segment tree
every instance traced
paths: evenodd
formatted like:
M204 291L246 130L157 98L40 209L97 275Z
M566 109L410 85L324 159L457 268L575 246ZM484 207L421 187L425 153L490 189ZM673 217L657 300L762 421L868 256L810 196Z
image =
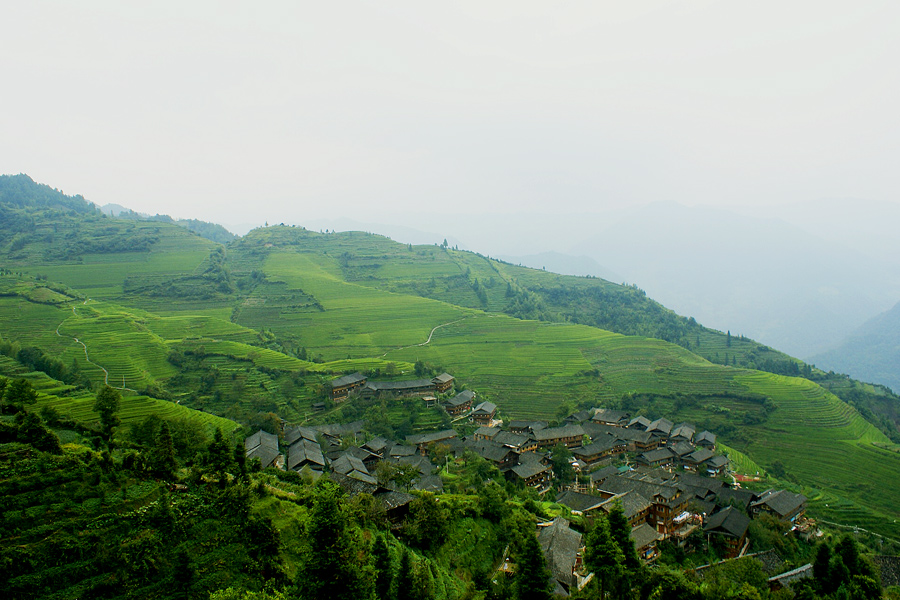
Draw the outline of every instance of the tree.
M623 559L623 570L620 585L620 596L625 597L638 578L643 567L633 541L630 536L632 528L624 512L621 502L616 500L608 516L610 535L621 551Z
M341 487L323 477L317 485L306 536L311 545L307 560L303 568L303 576L299 588L303 595L311 599L327 598L337 600L369 597L371 581L366 579L364 567L355 537L349 529L340 503Z
M15 412L23 411L25 405L34 404L37 400L37 393L32 387L31 383L27 379L20 378L13 381L5 386L5 391L3 395L3 399L7 405L11 406Z
M609 523L606 518L599 518L585 537L584 563L588 570L594 573L600 587L600 598L605 597L606 592L615 590L623 574L624 556L619 546L611 535Z
M232 451L230 445L226 440L224 435L220 428L217 428L213 438L207 448L207 463L211 471L217 474L220 484L224 485L227 481L227 474L234 464Z
M150 470L155 476L168 481L174 479L175 473L177 469L173 440L168 423L162 420L159 432L156 437L155 443L150 453L149 459L149 464Z
M93 410L99 413L102 431L103 435L106 439L107 443L111 443L114 430L120 423L118 412L120 408L121 400L121 395L119 391L105 384L97 394Z
M404 547L402 552L397 577L397 600L413 600L414 578L411 552Z
M551 574L547 568L544 556L534 531L527 531L524 536L516 561L517 567L514 580L515 597L519 600L549 600L551 589Z
M553 473L561 483L569 483L574 480L575 476L574 470L571 464L572 452L563 444L558 444L552 450L551 460Z
M32 445L35 449L54 454L62 454L62 451L59 439L55 433L46 428L39 416L31 412L19 413L19 421L17 438L20 442Z
M373 556L375 572L375 593L377 598L388 600L391 596L391 589L393 582L393 573L390 553L383 535L379 535L373 547Z

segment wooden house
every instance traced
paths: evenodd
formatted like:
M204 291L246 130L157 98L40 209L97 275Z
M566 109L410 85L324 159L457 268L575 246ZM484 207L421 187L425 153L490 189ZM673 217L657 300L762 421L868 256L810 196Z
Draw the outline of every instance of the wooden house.
M357 372L352 374L346 375L336 379L331 382L331 397L333 401L338 402L346 400L350 392L363 386L367 383L367 378L362 373Z

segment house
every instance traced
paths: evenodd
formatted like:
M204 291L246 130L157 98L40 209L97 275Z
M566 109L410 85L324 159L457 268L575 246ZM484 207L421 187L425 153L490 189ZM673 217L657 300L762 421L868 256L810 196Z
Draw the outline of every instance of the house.
M572 414L565 418L564 422L572 424L581 424L590 420L592 416L592 412L587 410L583 410Z
M557 427L538 430L533 433L539 449L551 448L559 444L562 444L569 448L578 447L582 445L584 436L584 430L581 425L570 425L572 424L561 427Z
M705 448L702 448L682 458L685 467L699 472L701 470L701 466L714 456L713 452Z
M630 536L633 542L638 555L642 560L649 561L659 556L659 552L657 548L657 542L663 538L653 527L646 523L642 523L632 528Z
M603 498L570 490L566 490L557 496L556 502L564 506L568 507L573 514L582 515L589 515L599 510L605 501Z
M368 378L361 373L357 372L352 374L343 376L336 379L331 382L331 397L333 401L338 402L346 400L350 392L365 385Z
M545 429L549 426L546 421L534 421L514 420L509 423L509 431L516 434L529 435L538 430Z
M629 421L626 427L629 429L634 429L642 431L646 431L652 422L644 416L639 416Z
M284 443L288 446L292 445L300 439L305 439L318 444L318 431L309 427L295 426L285 430L284 435Z
M667 447L677 458L681 459L693 453L696 449L690 442L682 440L673 444L670 439L670 443Z
M669 437L669 443L688 442L692 442L695 434L695 426L686 423L682 423L673 427Z
M711 450L715 450L716 439L716 435L706 430L696 435L694 442L697 446L706 448Z
M451 390L454 384L454 377L445 372L431 379L433 384L434 384L436 393L445 393Z
M426 408L431 408L437 406L437 398L432 395L426 395L422 397L422 398Z
M395 525L399 524L409 513L409 504L414 499L412 495L386 488L375 483L371 483L345 476L339 473L332 472L329 477L339 485L349 496L354 497L361 493L367 493L380 503L385 510L388 520Z
M331 463L331 471L372 484L377 483L374 477L371 476L363 461L349 453L345 453Z
M660 448L658 449L643 453L637 456L637 463L651 467L660 467L672 464L675 457L669 449L665 448Z
M290 470L299 471L306 467L318 471L323 471L326 465L326 460L319 444L310 441L302 437L288 448L288 461L287 465Z
M470 417L473 421L481 425L489 425L496 415L497 410L497 406L493 403L486 401L476 406Z
M720 455L716 455L707 460L706 463L707 473L711 475L719 475L725 473L729 464L729 460L727 457Z
M477 429L474 433L474 438L476 441L481 440L488 440L492 439L499 434L502 430L498 427L494 427L482 426Z
M685 512L690 496L676 485L665 483L660 483L655 480L644 481L635 473L608 477L596 486L602 496L609 498L627 492L635 492L650 502L650 510L647 514L647 522L655 527L657 531L665 536L672 535L678 528L675 522L676 517Z
M733 558L738 556L746 541L750 518L731 506L730 506L715 513L709 517L703 527L704 532L709 536L717 536L723 542L725 550L725 558Z
M551 479L551 467L538 462L528 462L528 463L516 465L505 472L507 478L513 481L521 481L526 486L535 488L542 491L549 486Z
M769 489L761 494L759 498L750 504L750 513L754 518L765 513L771 514L780 520L793 522L798 517L805 513L808 498L800 494L794 494L785 490L779 490Z
M625 443L626 447L626 451L631 451L642 452L655 449L659 447L659 439L653 437L653 435L643 430L619 427L593 422L583 424L584 431L593 439L606 435L613 436Z
M673 423L664 417L652 422L648 425L646 430L663 443L669 438L673 427Z
M436 432L406 436L406 443L417 447L419 452L424 454L430 446L442 442L458 437L456 431L451 429Z
M464 414L471 410L473 400L475 397L475 393L469 390L464 390L452 398L444 402L443 405L444 409L452 416L456 416Z
M757 499L757 494L751 491L739 488L732 488L724 487L716 493L715 501L718 505L723 506L733 505L741 509L746 512L749 512L750 503Z
M596 411L591 419L595 423L618 427L625 427L629 421L629 415L627 412L609 409L598 409Z
M386 450L390 444L388 440L381 436L377 436L362 445L363 448L376 455L382 458L384 458Z
M573 456L589 465L594 464L606 458L625 452L626 448L626 444L620 440L612 436L605 436L605 438L601 438L588 445L572 450Z
M512 467L518 463L518 454L512 449L491 441L481 441L475 443L473 450L480 456L501 470Z
M388 397L411 396L422 396L434 394L436 391L436 386L432 379L420 379L416 380L382 382L368 381L360 389L359 393L362 398L369 399Z
M608 466L592 472L589 475L591 483L591 488L594 489L606 479L609 477L615 476L619 474L618 468L614 466Z
M245 455L248 462L257 459L259 459L263 469L273 466L280 468L284 468L284 459L279 450L278 437L260 429L258 432L246 438L244 443L245 449Z
M605 513L609 514L617 503L622 507L623 513L628 520L630 525L634 527L647 522L652 506L651 502L635 491L629 491L615 495L605 500L600 507Z
M581 552L583 547L581 534L571 529L568 521L562 518L558 518L548 524L538 526L537 537L545 558L545 562L555 585L553 590L554 594L567 595L579 589L580 579L577 572L580 568L581 558Z
M538 446L537 442L532 438L524 435L520 435L509 431L502 431L493 438L494 442L511 448L519 452L528 452L537 450Z

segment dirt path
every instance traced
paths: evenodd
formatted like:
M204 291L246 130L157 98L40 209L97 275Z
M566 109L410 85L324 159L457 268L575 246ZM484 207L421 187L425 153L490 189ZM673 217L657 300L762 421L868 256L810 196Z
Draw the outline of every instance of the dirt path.
M136 392L138 391L124 386L124 375L123 378L123 382L121 387L117 387L109 383L109 373L107 369L91 360L89 356L87 346L75 336L62 335L59 330L64 321L56 327L56 334L60 337L66 337L72 339L83 348L86 362L98 368L104 372L104 383L109 386L119 390ZM74 316L77 316L76 308L73 304L72 308ZM89 299L87 299L82 303L86 305Z
M472 316L473 315L468 315L457 320L435 326L430 332L426 341L422 343L399 347L391 349L382 354L381 358L386 357L388 353L415 347L421 347L429 344L436 330L462 321Z

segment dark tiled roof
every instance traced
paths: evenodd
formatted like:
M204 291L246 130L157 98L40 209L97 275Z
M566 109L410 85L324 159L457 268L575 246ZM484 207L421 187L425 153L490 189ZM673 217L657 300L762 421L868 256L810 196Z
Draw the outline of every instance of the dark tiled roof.
M609 513L617 502L621 504L624 513L626 518L630 519L644 511L650 508L651 504L649 500L635 491L628 491L612 497L605 501L602 508L605 512Z
M573 571L578 552L582 546L580 534L570 528L567 520L558 517L551 525L539 528L537 536L545 557L546 563L552 577L563 585L565 589L569 590L576 584L576 578Z
M431 388L435 387L432 379L419 379L416 380L380 382L372 381L368 382L365 387L370 390L375 391L384 391L391 392Z
M742 538L746 533L750 523L750 518L732 507L727 507L714 514L709 517L704 525L704 531L711 533L720 533L724 535L738 539Z
M609 477L618 475L618 468L614 466L607 466L596 471L590 472L590 478L594 483L599 482Z
M439 475L428 475L422 477L414 484L413 489L421 491L426 491L434 493L438 493L442 492L444 488L442 480Z
M493 427L481 426L473 433L478 436L482 436L488 438L492 438L501 432L501 429L497 427Z
M695 450L694 446L690 442L686 441L680 441L673 445L667 446L674 454L680 457L685 456L694 452Z
M628 428L632 428L641 430L646 431L649 426L650 426L651 422L650 420L643 416L638 416L631 420L627 425Z
M409 444L419 445L420 444L428 444L450 439L457 436L456 430L451 429L435 432L427 433L407 436L405 441Z
M706 462L707 466L717 469L721 468L727 465L729 461L727 457L721 455L717 455L712 457Z
M590 411L586 410L582 410L572 414L565 418L565 421L573 423L582 423L591 419L591 415Z
M667 419L663 418L660 418L650 424L647 428L647 430L653 433L660 433L668 436L672 429L673 423Z
M670 434L670 437L680 437L690 441L693 439L696 430L694 426L687 423L683 423L673 427Z
M532 431L536 431L541 429L545 429L548 427L548 423L545 421L532 421L514 420L509 423L510 429L529 429Z
M446 401L445 404L451 406L457 406L465 404L472 401L475 397L475 393L469 390L464 390L452 398Z
M296 426L286 430L284 436L284 441L286 445L290 446L298 440L304 438L317 443L318 432L314 429L309 427Z
M519 454L519 464L525 465L530 463L541 464L548 458L548 455L545 453L530 451Z
M695 439L695 443L698 444L705 443L711 445L715 445L716 439L716 435L708 431L704 430L704 431L698 434Z
M450 382L454 380L453 376L445 372L433 378L431 381L435 383L446 383Z
M494 437L493 440L498 443L513 448L519 448L528 442L530 438L507 431L502 431Z
M653 450L641 454L640 457L647 461L650 464L660 461L672 459L673 455L668 449L664 448Z
M379 436L374 438L363 445L363 447L373 452L378 453L382 452L389 445L389 441L384 438Z
M751 507L757 507L763 505L767 506L776 513L782 516L786 516L800 507L808 499L804 496L799 494L794 494L785 490L770 490L763 493L758 500L751 503Z
M319 445L304 439L300 439L288 448L288 468L293 469L304 464L309 464L320 467L324 467L326 463L325 458Z
M630 536L636 548L640 549L648 546L657 541L662 537L653 527L646 523L642 523L632 529Z
M605 502L600 497L568 490L557 496L556 502L563 505L576 512L584 512L598 507Z
M259 458L262 468L267 468L273 464L280 453L277 449L262 445L260 445L251 450L246 452L246 459L249 461Z
M389 457L394 457L411 456L417 453L417 450L415 446L397 445L393 445L389 452Z
M733 489L724 487L717 492L716 499L717 503L724 506L730 503L734 503L746 510L749 508L751 502L757 498L757 494L751 491L743 489Z
M707 461L713 457L714 455L712 451L705 448L701 448L692 453L686 457L685 456L685 461L694 464L700 464Z
M332 381L331 384L333 388L342 387L344 386L358 384L364 382L368 378L358 372L352 374L343 376Z
M528 462L530 463L519 464L511 469L516 475L523 479L527 479L550 469L550 467L537 462Z
M627 412L609 409L598 409L592 418L592 420L596 422L613 423L619 423L627 420L629 416Z
M598 455L613 449L618 446L622 445L619 440L611 436L603 436L587 446L573 449L572 454L578 457L590 457Z
M474 448L476 453L487 460L498 463L507 460L511 453L515 454L514 450L505 446L489 441L476 442Z
M245 439L245 450L249 452L254 449L261 446L278 450L278 437L262 430L260 430Z
M562 427L549 428L536 431L533 434L537 442L570 437L584 436L584 428L580 425L567 425Z
M486 401L476 406L473 413L480 413L493 414L497 411L497 406L493 403Z

